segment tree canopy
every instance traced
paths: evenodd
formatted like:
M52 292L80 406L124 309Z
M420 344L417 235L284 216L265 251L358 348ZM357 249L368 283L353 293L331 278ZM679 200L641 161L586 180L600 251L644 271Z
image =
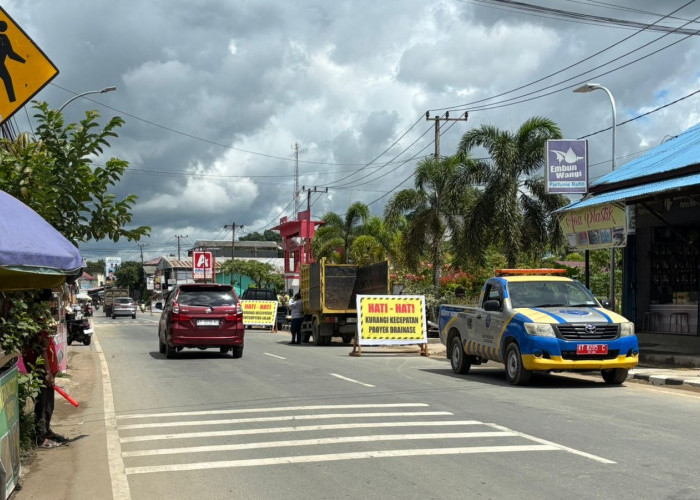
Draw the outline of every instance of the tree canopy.
M98 123L99 113L95 111L87 111L84 119L77 123L64 124L61 112L50 108L47 103L37 103L35 118L38 124L34 136L24 132L14 141L3 139L0 151L0 188L20 200L33 209L68 239L76 244L92 239L96 240L109 239L116 241L121 239L136 240L150 233L150 226L127 228L132 221L131 211L136 200L136 195L129 195L120 200L111 192L128 167L128 162L118 158L107 159L102 166L95 161L109 145L109 140L117 137L116 130L125 123L121 117L114 117L101 129Z

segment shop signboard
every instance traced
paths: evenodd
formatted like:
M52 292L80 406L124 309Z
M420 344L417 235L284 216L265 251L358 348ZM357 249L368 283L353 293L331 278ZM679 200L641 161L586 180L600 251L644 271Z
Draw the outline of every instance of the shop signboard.
M627 224L626 209L624 203L605 203L576 210L576 209L565 211L560 216L560 226L566 238L568 246L579 250L591 250L607 248L625 247L627 239Z
M547 192L551 194L585 194L588 190L588 156L586 140L547 140L545 148L545 178L547 182Z
M19 371L17 363L13 363L0 374L0 457L5 479L4 490L5 496L2 500L10 496L18 482L20 473L19 413L18 390Z
M193 251L192 256L192 263L193 267L192 272L192 276L194 280L213 280L214 258L212 252L206 251Z

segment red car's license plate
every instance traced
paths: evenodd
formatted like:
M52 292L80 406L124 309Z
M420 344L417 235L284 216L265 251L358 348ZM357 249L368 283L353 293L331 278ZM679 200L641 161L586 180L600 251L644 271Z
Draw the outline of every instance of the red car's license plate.
M608 345L604 344L577 344L577 354L599 355L603 355L608 354Z
M219 326L219 320L197 320L196 324L198 325L196 326Z

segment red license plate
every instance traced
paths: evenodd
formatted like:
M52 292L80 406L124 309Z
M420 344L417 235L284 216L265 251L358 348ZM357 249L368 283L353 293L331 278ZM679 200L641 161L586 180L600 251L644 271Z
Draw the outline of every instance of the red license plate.
M603 355L608 354L608 345L604 344L577 344L577 355Z

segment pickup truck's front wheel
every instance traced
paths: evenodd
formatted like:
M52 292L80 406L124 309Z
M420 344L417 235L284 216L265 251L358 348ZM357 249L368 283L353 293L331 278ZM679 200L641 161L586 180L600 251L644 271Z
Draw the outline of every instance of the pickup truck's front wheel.
M506 369L506 375L508 382L514 385L524 385L528 384L531 378L531 372L524 368L520 351L517 343L513 342L508 347L506 351L506 361L505 365Z
M450 358L453 371L458 374L466 374L470 371L471 363L470 358L466 356L462 344L460 337L458 335L453 337L451 344Z
M619 385L623 383L627 378L628 374L628 369L617 368L615 369L610 369L602 370L601 373L604 380L607 384L614 385Z

